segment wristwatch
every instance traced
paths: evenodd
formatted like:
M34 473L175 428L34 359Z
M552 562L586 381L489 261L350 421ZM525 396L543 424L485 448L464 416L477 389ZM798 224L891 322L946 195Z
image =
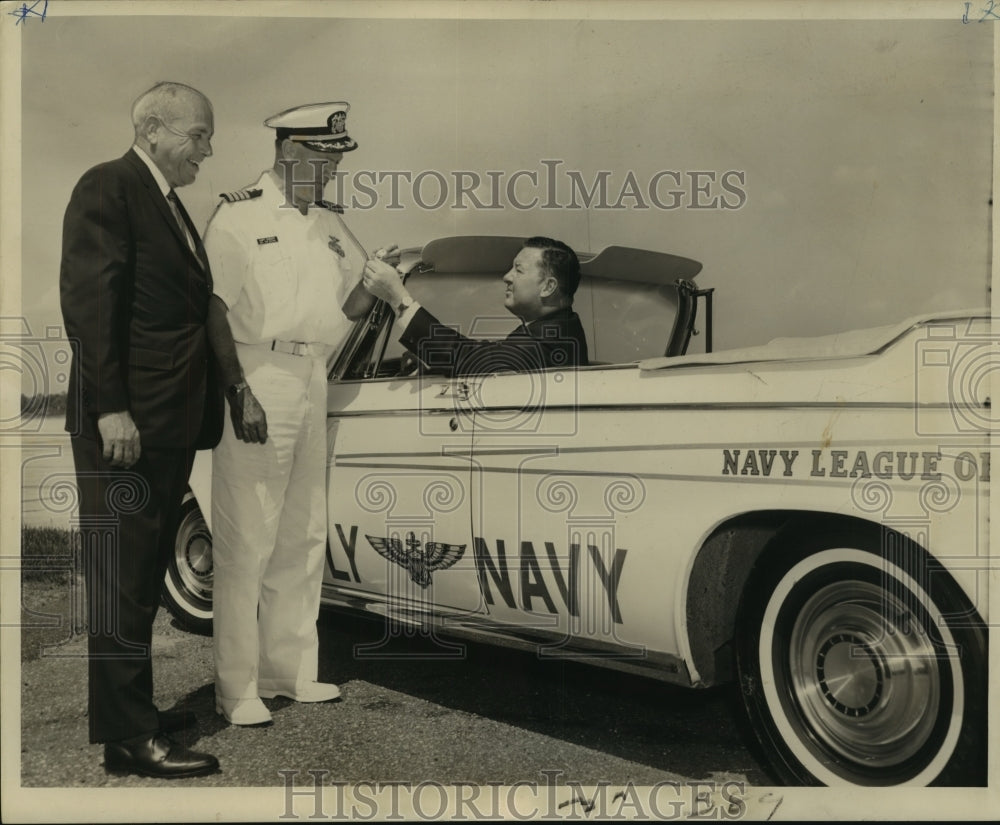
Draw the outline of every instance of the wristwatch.
M239 382L228 386L225 392L226 396L232 401L243 391L249 388L247 382L243 380Z

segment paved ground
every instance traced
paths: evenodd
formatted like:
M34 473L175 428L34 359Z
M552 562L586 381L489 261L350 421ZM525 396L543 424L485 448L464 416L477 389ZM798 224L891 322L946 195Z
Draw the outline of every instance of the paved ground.
M224 770L214 777L171 782L105 775L100 747L87 744L84 637L71 632L71 588L31 585L22 596L28 622L43 624L47 613L59 626L26 628L22 632L22 781L25 786L262 786L283 784L279 770L329 769L331 780L423 781L488 783L540 780L543 771L559 771L564 781L649 784L664 779L715 779L767 785L767 778L739 738L726 692L683 691L648 680L569 663L541 662L529 654L467 644L465 658L448 661L429 658L438 648L423 639L397 639L375 649L376 659L355 646L379 642L380 624L329 613L322 618L320 677L342 685L344 701L327 705L300 705L283 698L268 701L276 722L268 729L240 729L228 726L214 714L210 639L185 633L162 610L157 620L154 647L157 698L161 707L192 709L199 717L198 729L182 735L188 745L217 754Z
M438 649L425 639L393 639L380 645L381 624L329 612L321 617L320 677L341 684L344 701L325 705L300 705L285 699L267 700L276 724L266 729L234 729L214 714L210 639L185 633L162 610L156 622L154 644L157 701L162 708L187 708L198 714L197 728L180 735L186 744L218 755L223 771L211 777L171 781L105 774L101 747L87 744L85 640L73 630L74 588L30 583L23 590L20 792L3 798L4 808L28 798L30 814L15 821L275 821L333 819L437 818L445 791L468 821L485 816L510 816L554 811L559 819L620 818L660 819L871 818L922 818L930 812L964 811L964 818L988 818L991 803L944 789L897 793L774 788L740 735L727 690L691 691L578 664L540 661L531 654L467 644L463 659L441 660L429 656ZM657 811L641 792L659 787ZM536 788L510 788L518 783L536 783ZM631 786L639 796L622 795Z

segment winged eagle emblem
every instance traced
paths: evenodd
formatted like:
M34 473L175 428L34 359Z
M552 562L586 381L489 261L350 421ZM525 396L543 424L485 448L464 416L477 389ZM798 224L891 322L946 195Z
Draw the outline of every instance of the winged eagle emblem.
M451 567L461 558L467 546L430 541L422 544L415 536L414 532L409 532L405 542L395 537L379 537L366 534L366 539L379 554L407 570L412 581L426 589L431 583L431 572Z

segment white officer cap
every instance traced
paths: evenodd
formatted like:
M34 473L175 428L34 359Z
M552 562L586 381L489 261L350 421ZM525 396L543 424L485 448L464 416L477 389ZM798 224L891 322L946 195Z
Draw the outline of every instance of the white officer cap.
M304 144L307 148L320 152L338 153L352 151L359 145L346 132L346 117L350 107L347 102L339 101L304 105L286 110L266 119L264 125L277 130L277 139L282 140L287 138Z

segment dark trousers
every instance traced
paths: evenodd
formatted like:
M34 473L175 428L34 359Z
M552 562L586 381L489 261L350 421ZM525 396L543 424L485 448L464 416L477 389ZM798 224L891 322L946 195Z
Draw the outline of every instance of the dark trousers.
M80 497L79 513L88 606L89 696L90 742L97 743L155 734L159 727L153 692L151 652L152 627L166 570L173 548L180 510L194 458L194 449L143 449L140 460L128 470L113 468L103 459L99 443L86 437L71 438Z

